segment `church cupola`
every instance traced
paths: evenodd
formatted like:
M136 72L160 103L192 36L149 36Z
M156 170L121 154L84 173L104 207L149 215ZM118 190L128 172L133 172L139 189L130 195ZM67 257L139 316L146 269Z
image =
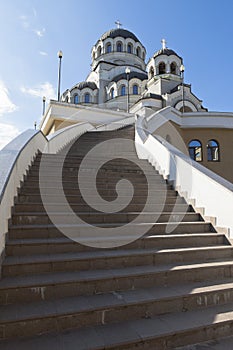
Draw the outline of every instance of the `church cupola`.
M119 27L121 26L118 20L117 24L118 28L112 29L104 33L92 48L92 70L102 61L118 65L129 65L134 66L140 69L145 70L146 66L145 64L146 50L135 34L125 29Z
M161 44L162 42L162 48L154 54L152 58L149 61L147 65L149 80L153 78L153 79L157 79L161 77L168 79L182 80L181 68L183 61L181 57L174 51L173 50L166 47L166 43L165 39L162 39Z

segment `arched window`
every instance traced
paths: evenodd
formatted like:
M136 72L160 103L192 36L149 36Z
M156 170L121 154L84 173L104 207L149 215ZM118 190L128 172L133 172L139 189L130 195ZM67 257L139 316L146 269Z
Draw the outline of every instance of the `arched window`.
M131 54L133 50L132 45L133 44L128 44L127 47L127 52Z
M207 160L210 161L219 161L219 143L215 140L209 140L207 144Z
M107 53L111 53L112 49L111 43L108 43L106 46L106 51Z
M151 67L149 73L149 79L153 78L154 74L154 69L155 68Z
M138 85L134 84L136 85L133 85L133 93L134 95L138 95Z
M102 51L101 46L99 46L97 52L97 56L99 57L100 56Z
M171 74L177 74L177 66L175 62L172 62L170 66L170 70Z
M78 104L79 102L79 96L76 94L74 97L74 104Z
M164 61L163 63L162 61L159 65L159 74L165 74L166 73L166 69Z
M200 141L198 140L191 140L189 143L188 148L189 146L189 152L190 158L194 160L199 162L202 161L202 145Z
M142 57L144 61L145 59L145 52L143 50Z
M117 52L122 52L122 44L123 43L119 42L117 44Z
M113 99L114 97L114 88L111 88L110 93L110 98Z
M123 85L121 87L121 96L125 96L126 94L126 87L127 86Z
M89 93L85 93L84 98L84 102L86 103L90 103L90 94Z
M136 55L139 57L141 57L141 51L140 47L137 47L136 51Z

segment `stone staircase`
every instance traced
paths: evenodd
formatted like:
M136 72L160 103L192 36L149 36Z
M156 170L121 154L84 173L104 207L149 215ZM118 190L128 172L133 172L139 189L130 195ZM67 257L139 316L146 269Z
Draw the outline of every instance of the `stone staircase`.
M55 227L46 213L41 198L39 184L39 169L42 155L39 154L32 165L15 201L6 244L6 257L2 267L2 278L0 282L0 349L9 350L18 349L76 349L80 350L115 349L199 349L197 343L206 342L230 336L233 328L233 252L232 247L224 235L215 232L210 223L204 221L162 178L146 161L139 160L153 184L153 213L149 210L141 216L141 226L150 224L150 228L146 234L129 244L110 249L99 249L70 240ZM146 178L139 167L123 158L116 159L105 164L99 172L96 180L98 191L102 197L109 201L116 198L115 186L119 179L128 178L134 185L134 198L120 213L107 214L99 212L88 206L82 197L77 182L78 168L85 154L99 142L120 137L133 139L134 131L131 126L118 131L106 132L92 132L85 134L73 144L68 153L63 168L63 185L67 200L75 213L87 223L104 228L121 227L130 222L143 210L148 189ZM56 174L66 149L59 155L43 154L46 164L46 178L53 178L53 185L46 188L49 206L61 225L69 224L69 216L60 200L60 194ZM156 211L160 209L161 191L162 186L166 186L167 192L163 210L157 222L153 221ZM122 156L132 155L136 152L133 147L123 151ZM135 230L133 224L129 236ZM78 231L79 227L75 225L74 230Z

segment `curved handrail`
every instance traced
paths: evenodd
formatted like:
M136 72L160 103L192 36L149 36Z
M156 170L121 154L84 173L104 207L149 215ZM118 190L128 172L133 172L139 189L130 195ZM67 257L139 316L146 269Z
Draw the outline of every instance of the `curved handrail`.
M146 127L147 123L143 123L142 117L137 119L135 129L135 145L138 156L142 159L148 159L165 178L173 182L175 188L185 197L187 201L195 200L195 207L204 207L206 216L216 217L217 226L228 228L230 236L233 237L233 217L230 211L233 206L233 184L202 165L192 160L180 150L170 144L159 136L152 135ZM148 133L146 139L144 136ZM159 117L159 112L156 116Z
M34 130L28 130L18 136L0 151L0 262L4 255L5 241L5 236L8 230L8 220L11 215L11 208L14 203L14 198L17 193L17 190L29 166L38 152L38 151L42 151L47 141L44 135L39 131L35 132Z

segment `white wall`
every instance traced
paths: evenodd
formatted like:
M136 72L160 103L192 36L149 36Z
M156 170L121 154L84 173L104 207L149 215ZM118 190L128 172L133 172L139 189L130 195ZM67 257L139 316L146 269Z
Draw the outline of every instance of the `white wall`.
M191 159L187 156L160 137L151 135L152 125L157 125L155 120L153 124L153 116L150 117L150 122L141 116L137 118L135 137L135 143L138 156L142 159L148 159L151 164L167 179L173 182L175 188L185 197L188 202L195 200L195 207L203 207L205 211L205 216L216 217L216 227L223 227L228 229L229 235L233 239L233 217L232 213L233 203L233 184L224 179ZM159 117L157 112L156 117Z

